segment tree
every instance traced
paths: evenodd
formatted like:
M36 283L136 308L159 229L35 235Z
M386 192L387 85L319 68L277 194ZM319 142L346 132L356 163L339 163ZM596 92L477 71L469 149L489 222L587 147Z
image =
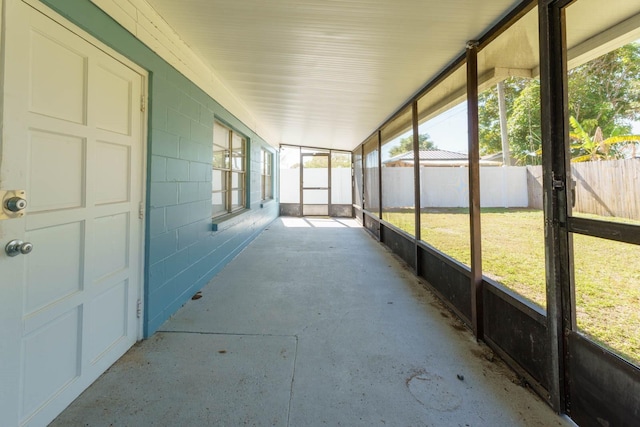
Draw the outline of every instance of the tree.
M508 125L509 141L512 155L516 160L518 164L523 164L534 165L541 164L541 131L540 108L540 81L537 79L520 79L522 87L513 103L513 110L508 119Z
M502 150L499 116L499 105L497 88L493 87L479 94L479 118L480 152L481 155L497 153ZM505 98L508 111L512 109L513 104L529 81L528 79L516 78L509 78L505 80Z
M391 157L413 151L413 135L410 135L399 140L398 145L397 145L390 149L389 154ZM436 148L435 144L427 133L419 134L419 149L424 150Z
M540 159L535 155L540 146L540 80L534 79L511 77L504 80L505 98L507 109L507 119L508 137L511 154L518 164L540 164ZM499 118L498 93L495 86L479 94L479 120L480 154L485 155L500 152L502 148Z
M631 128L630 122L640 119L640 106L637 101L640 94L640 43L630 43L569 71L569 112L583 127L591 135L599 125L604 134L610 135L619 132L630 132Z
M570 135L572 143L571 146L572 162L579 162L594 161L601 160L614 159L623 157L622 148L629 144L635 144L640 142L640 135L621 135L615 134L605 139L601 128L597 126L592 137L573 116L570 116L570 123L573 130ZM621 128L617 128L614 132L620 132Z
M640 43L630 43L569 71L568 79L569 95L569 113L577 120L588 135L594 135L599 126L604 135L616 136L630 133L632 122L640 118ZM505 82L505 95L507 107L509 143L512 154L519 164L540 164L541 133L540 128L540 83L538 79L508 78ZM479 106L481 154L491 154L501 150L497 94L496 88L492 88L479 95Z
M332 153L331 158L331 168L351 168L351 157L340 154ZM327 157L323 156L314 156L305 160L304 165L305 168L328 168L328 161ZM293 167L299 167L299 164L297 164Z

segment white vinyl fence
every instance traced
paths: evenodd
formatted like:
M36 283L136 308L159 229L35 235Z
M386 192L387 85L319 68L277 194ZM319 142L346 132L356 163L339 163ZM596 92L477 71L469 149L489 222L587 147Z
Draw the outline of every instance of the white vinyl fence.
M332 168L331 177L331 188L332 186L331 200L332 204L352 204L351 185L351 168ZM280 203L300 203L300 168L280 169ZM312 182L323 182L327 176L327 169L317 168L305 168L305 176ZM324 204L327 202L326 197L326 191L308 191L305 197L305 204Z
M469 203L468 169L464 167L421 167L420 172L421 198L421 208L431 208L468 207ZM526 167L480 167L480 190L482 207L527 207L528 203ZM383 192L383 204L385 208L398 208L414 206L413 183L413 168L382 168Z
M468 207L468 169L464 167L422 167L420 171L421 191L421 208L437 207ZM480 167L481 185L481 207L528 207L527 176L526 167ZM400 208L414 206L413 175L413 168L395 167L382 169L383 201L385 208ZM332 170L332 203L351 204L351 171L347 168ZM282 169L280 173L281 187L280 195L282 203L299 203L300 193L300 169ZM310 174L316 173L326 174L326 169L308 169L304 172ZM316 203L311 200L305 200L306 203Z

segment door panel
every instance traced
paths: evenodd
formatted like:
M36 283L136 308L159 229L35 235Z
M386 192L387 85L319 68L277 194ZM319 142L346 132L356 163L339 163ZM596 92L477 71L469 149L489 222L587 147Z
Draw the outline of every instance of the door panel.
M95 265L94 274L95 281L99 281L108 276L127 269L128 265L129 251L129 239L128 226L130 219L128 212L122 214L106 216L107 217L96 218L95 223L94 241L95 245L93 264Z
M37 130L30 130L28 138L28 159L27 172L30 186L29 201L29 213L82 207L84 203L83 196L83 186L85 178L85 166L86 139L77 135L65 135ZM53 159L64 160L64 167Z
M27 241L38 242L38 248L26 257L26 289L24 314L29 315L74 293L82 290L82 260L83 222L77 222L42 228L28 232L25 236ZM67 248L63 251L59 248Z
M304 189L303 192L303 197L305 204L319 204L326 205L329 203L328 196L328 191L323 189Z
M59 316L49 320L23 337L22 364L22 401L20 414L32 415L46 402L58 393L62 392L66 388L80 376L82 372L79 349L81 342L82 316L80 305L64 312Z
M92 364L96 363L103 354L106 351L123 339L126 339L128 329L126 308L130 305L128 304L129 286L128 280L124 280L110 287L107 287L105 291L95 297L95 299L88 304L88 325L90 342L88 344L88 358ZM109 321L104 321L107 319L112 319Z
M316 153L314 154L302 154L302 212L304 216L308 215L313 216L325 216L329 214L330 194L329 157L329 153Z
M98 141L96 144L96 158L102 160L96 163L96 173L95 192L96 204L105 204L123 202L127 202L129 198L131 158L130 146L106 142Z
M0 425L43 425L50 421L136 341L138 324L136 314L140 288L142 243L142 222L138 216L138 206L142 199L143 140L142 117L139 106L143 88L143 76L69 30L22 2L5 2L4 126L1 150L0 181L3 190L25 189L28 205L25 217L0 221L1 246L13 238L34 243L33 253L13 257L0 254L3 281L0 287L1 341Z
M131 120L132 114L130 100L133 90L129 76L118 69L114 69L110 64L100 64L95 70L95 78L102 83L96 87L95 99L100 101L100 115L96 117L96 127L108 131L125 135L131 135Z
M30 47L33 60L29 71L30 81L30 100L29 111L36 113L81 124L85 124L85 110L87 66L87 53L76 50L71 34L66 35L56 34L56 38L51 34L47 34L46 29L32 27L25 35L30 38Z

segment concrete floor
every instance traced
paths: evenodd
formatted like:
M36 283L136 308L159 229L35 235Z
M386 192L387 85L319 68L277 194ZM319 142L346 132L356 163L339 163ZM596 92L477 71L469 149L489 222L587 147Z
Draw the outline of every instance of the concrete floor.
M202 290L202 298L190 301L151 338L134 346L51 424L55 426L321 426L571 426L571 422L558 416L530 390L522 387L516 376L485 346L477 343L470 332L428 292L410 270L352 220L279 218Z

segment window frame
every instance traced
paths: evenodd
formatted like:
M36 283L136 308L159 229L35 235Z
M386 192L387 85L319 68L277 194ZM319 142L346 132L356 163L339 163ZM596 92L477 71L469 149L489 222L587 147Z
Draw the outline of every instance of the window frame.
M273 199L273 164L274 154L270 151L262 147L261 152L261 201L268 201Z
M211 214L213 218L220 218L246 209L247 179L247 162L248 138L221 122L216 120L214 124L212 148L212 209ZM216 199L220 202L215 204ZM215 137L224 135L224 137ZM219 186L215 187L218 182Z

